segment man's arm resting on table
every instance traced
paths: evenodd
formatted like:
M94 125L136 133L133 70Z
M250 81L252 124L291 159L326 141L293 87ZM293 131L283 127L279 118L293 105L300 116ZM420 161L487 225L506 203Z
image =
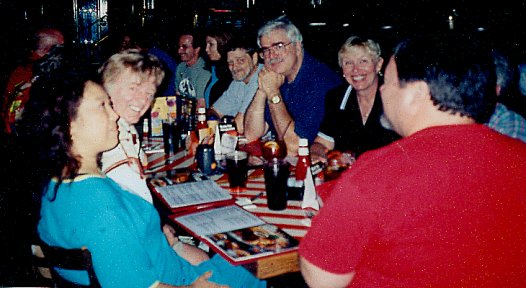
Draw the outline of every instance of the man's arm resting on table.
M295 133L295 122L290 115L283 100L278 103L272 103L272 98L275 96L281 97L280 91L276 91L271 94L267 94L267 100L269 103L269 108L272 120L277 134L277 139L284 139L287 149L287 155L297 155L298 145L299 136Z
M245 132L244 125L244 116L245 114L241 112L238 112L235 117L234 120L237 126L236 125L238 133L244 135L244 130ZM238 126L237 123L240 123Z
M218 111L216 110L214 106L210 107L207 111L207 118L209 118L211 116L215 116L219 119L221 119L224 115Z
M264 117L265 111L266 97L265 93L258 89L254 97L245 114L244 121L244 130L246 139L250 142L257 140L266 133L268 129L268 125L265 121Z
M352 282L355 272L344 274L336 274L325 271L311 263L304 258L300 256L300 268L304 279L309 287L316 288L331 288L346 287Z
M275 96L282 98L280 93L277 91L269 95L267 95L267 99L269 103L269 108L272 120L277 133L278 139L284 139L285 134L289 129L289 127L293 124L293 120L289 113L283 100L278 103L271 103L271 99Z

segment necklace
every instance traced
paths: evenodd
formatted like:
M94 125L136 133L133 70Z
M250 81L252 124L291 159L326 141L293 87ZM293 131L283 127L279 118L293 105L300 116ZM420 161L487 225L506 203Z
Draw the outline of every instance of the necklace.
M373 101L371 103L367 103L367 102L364 98L358 97L358 102L360 113L361 113L362 119L363 124L365 124L371 111L374 104L374 98Z

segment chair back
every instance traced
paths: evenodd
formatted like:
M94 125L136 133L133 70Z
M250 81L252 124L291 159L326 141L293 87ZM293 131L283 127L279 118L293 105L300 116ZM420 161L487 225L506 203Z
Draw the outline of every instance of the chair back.
M59 247L50 246L42 241L40 241L39 245L43 253L46 265L50 268L51 276L53 281L56 285L56 287L85 287L100 288L101 286L97 278L93 267L91 254L87 248L85 247L74 249L67 249ZM82 285L69 281L61 276L56 270L55 268L70 270L85 270L88 274L90 283L88 286Z

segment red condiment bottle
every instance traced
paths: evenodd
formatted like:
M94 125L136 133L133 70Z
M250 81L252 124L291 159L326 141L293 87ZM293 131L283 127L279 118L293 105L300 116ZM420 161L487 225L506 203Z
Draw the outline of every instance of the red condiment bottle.
M298 155L298 159L296 167L295 174L296 181L301 181L301 186L303 186L302 184L306 177L306 173L309 171L311 164L308 146L308 141L304 138L300 138L299 141Z

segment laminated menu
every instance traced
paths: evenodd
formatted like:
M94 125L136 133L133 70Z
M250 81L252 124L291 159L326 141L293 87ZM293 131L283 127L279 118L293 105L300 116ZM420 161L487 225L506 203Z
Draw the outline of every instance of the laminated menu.
M193 211L206 208L231 204L235 201L229 191L222 188L213 180L201 180L203 181L188 182L170 185L154 187L154 192L158 193L163 201L170 209L174 213L180 213L188 211Z
M275 225L267 223L260 218L236 205L226 205L228 206L219 207L201 211L173 217L173 220L202 241L209 245L211 249L220 254L231 263L235 265L249 263L270 256L292 252L298 249L299 241L288 234Z

